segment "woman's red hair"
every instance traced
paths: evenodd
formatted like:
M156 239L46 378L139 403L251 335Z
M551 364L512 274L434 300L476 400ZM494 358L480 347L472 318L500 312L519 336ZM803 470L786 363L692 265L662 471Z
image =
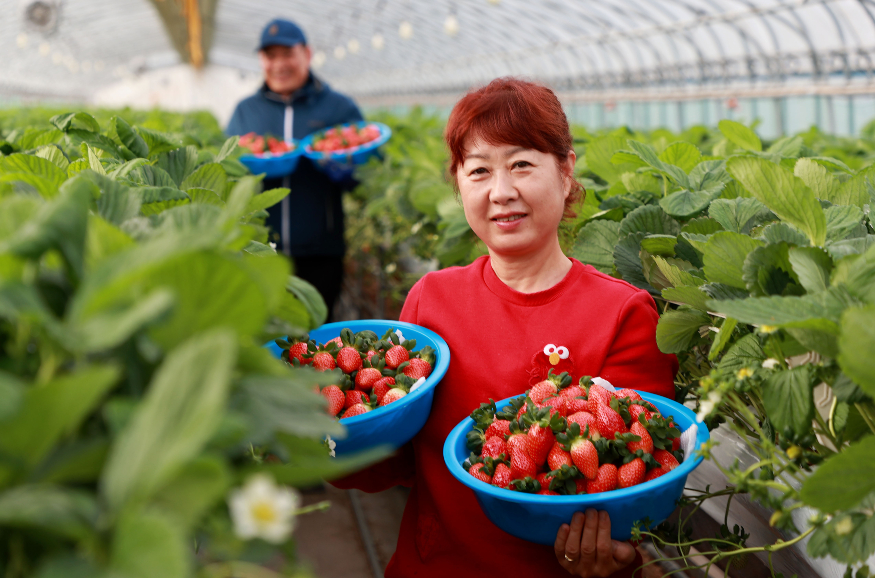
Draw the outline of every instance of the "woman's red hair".
M492 145L509 144L553 155L559 164L567 160L569 152L574 147L567 118L557 97L548 87L514 78L507 77L496 79L483 87L468 93L455 105L449 117L445 133L445 138L450 154L449 174L458 189L456 171L464 161L466 143L479 138ZM571 192L565 202L565 218L573 217L575 212L571 208L579 199L584 188L569 174L572 183Z

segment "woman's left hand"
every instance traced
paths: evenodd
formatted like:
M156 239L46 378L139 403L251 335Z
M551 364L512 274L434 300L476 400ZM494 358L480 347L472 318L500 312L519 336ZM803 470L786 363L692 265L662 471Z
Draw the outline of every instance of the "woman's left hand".
M580 512L575 513L570 525L564 524L559 529L554 546L556 556L561 566L573 575L588 578L608 576L632 563L635 558L635 549L630 543L611 540L610 534L611 524L607 512L588 509L585 514Z

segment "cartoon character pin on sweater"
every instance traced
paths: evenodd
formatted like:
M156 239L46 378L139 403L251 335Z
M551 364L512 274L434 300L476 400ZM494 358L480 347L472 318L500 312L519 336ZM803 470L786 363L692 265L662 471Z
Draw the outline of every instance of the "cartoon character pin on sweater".
M534 385L546 379L551 369L554 376L566 372L570 375L574 375L574 362L567 347L563 346L557 346L551 343L544 346L543 350L536 352L532 359L532 367L529 371L530 378L528 383Z

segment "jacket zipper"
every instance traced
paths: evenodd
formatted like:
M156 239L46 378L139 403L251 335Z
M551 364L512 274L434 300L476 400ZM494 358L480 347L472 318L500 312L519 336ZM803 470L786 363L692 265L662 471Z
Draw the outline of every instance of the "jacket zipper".
M281 234L283 245L283 252L290 256L290 200L288 195L281 200L281 212L282 216L281 225ZM294 112L290 102L286 104L284 116L284 139L286 143L291 143L293 139L293 122ZM290 188L290 175L285 175L283 179L283 184L284 188Z

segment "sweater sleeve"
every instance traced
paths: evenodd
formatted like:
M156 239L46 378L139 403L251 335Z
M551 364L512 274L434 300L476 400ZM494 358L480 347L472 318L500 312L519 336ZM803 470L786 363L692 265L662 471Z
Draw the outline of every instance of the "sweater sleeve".
M333 486L342 489L357 489L371 493L383 491L398 485L412 487L415 473L414 453L412 443L408 443L396 451L396 453L387 459L341 479L330 481ZM421 280L415 284L405 301L400 317L401 321L415 323L420 293Z
M659 318L653 298L645 291L636 291L626 302L621 309L616 325L614 340L599 375L616 387L638 389L674 399L674 378L678 368L677 356L662 353L658 348L656 341L656 326Z

